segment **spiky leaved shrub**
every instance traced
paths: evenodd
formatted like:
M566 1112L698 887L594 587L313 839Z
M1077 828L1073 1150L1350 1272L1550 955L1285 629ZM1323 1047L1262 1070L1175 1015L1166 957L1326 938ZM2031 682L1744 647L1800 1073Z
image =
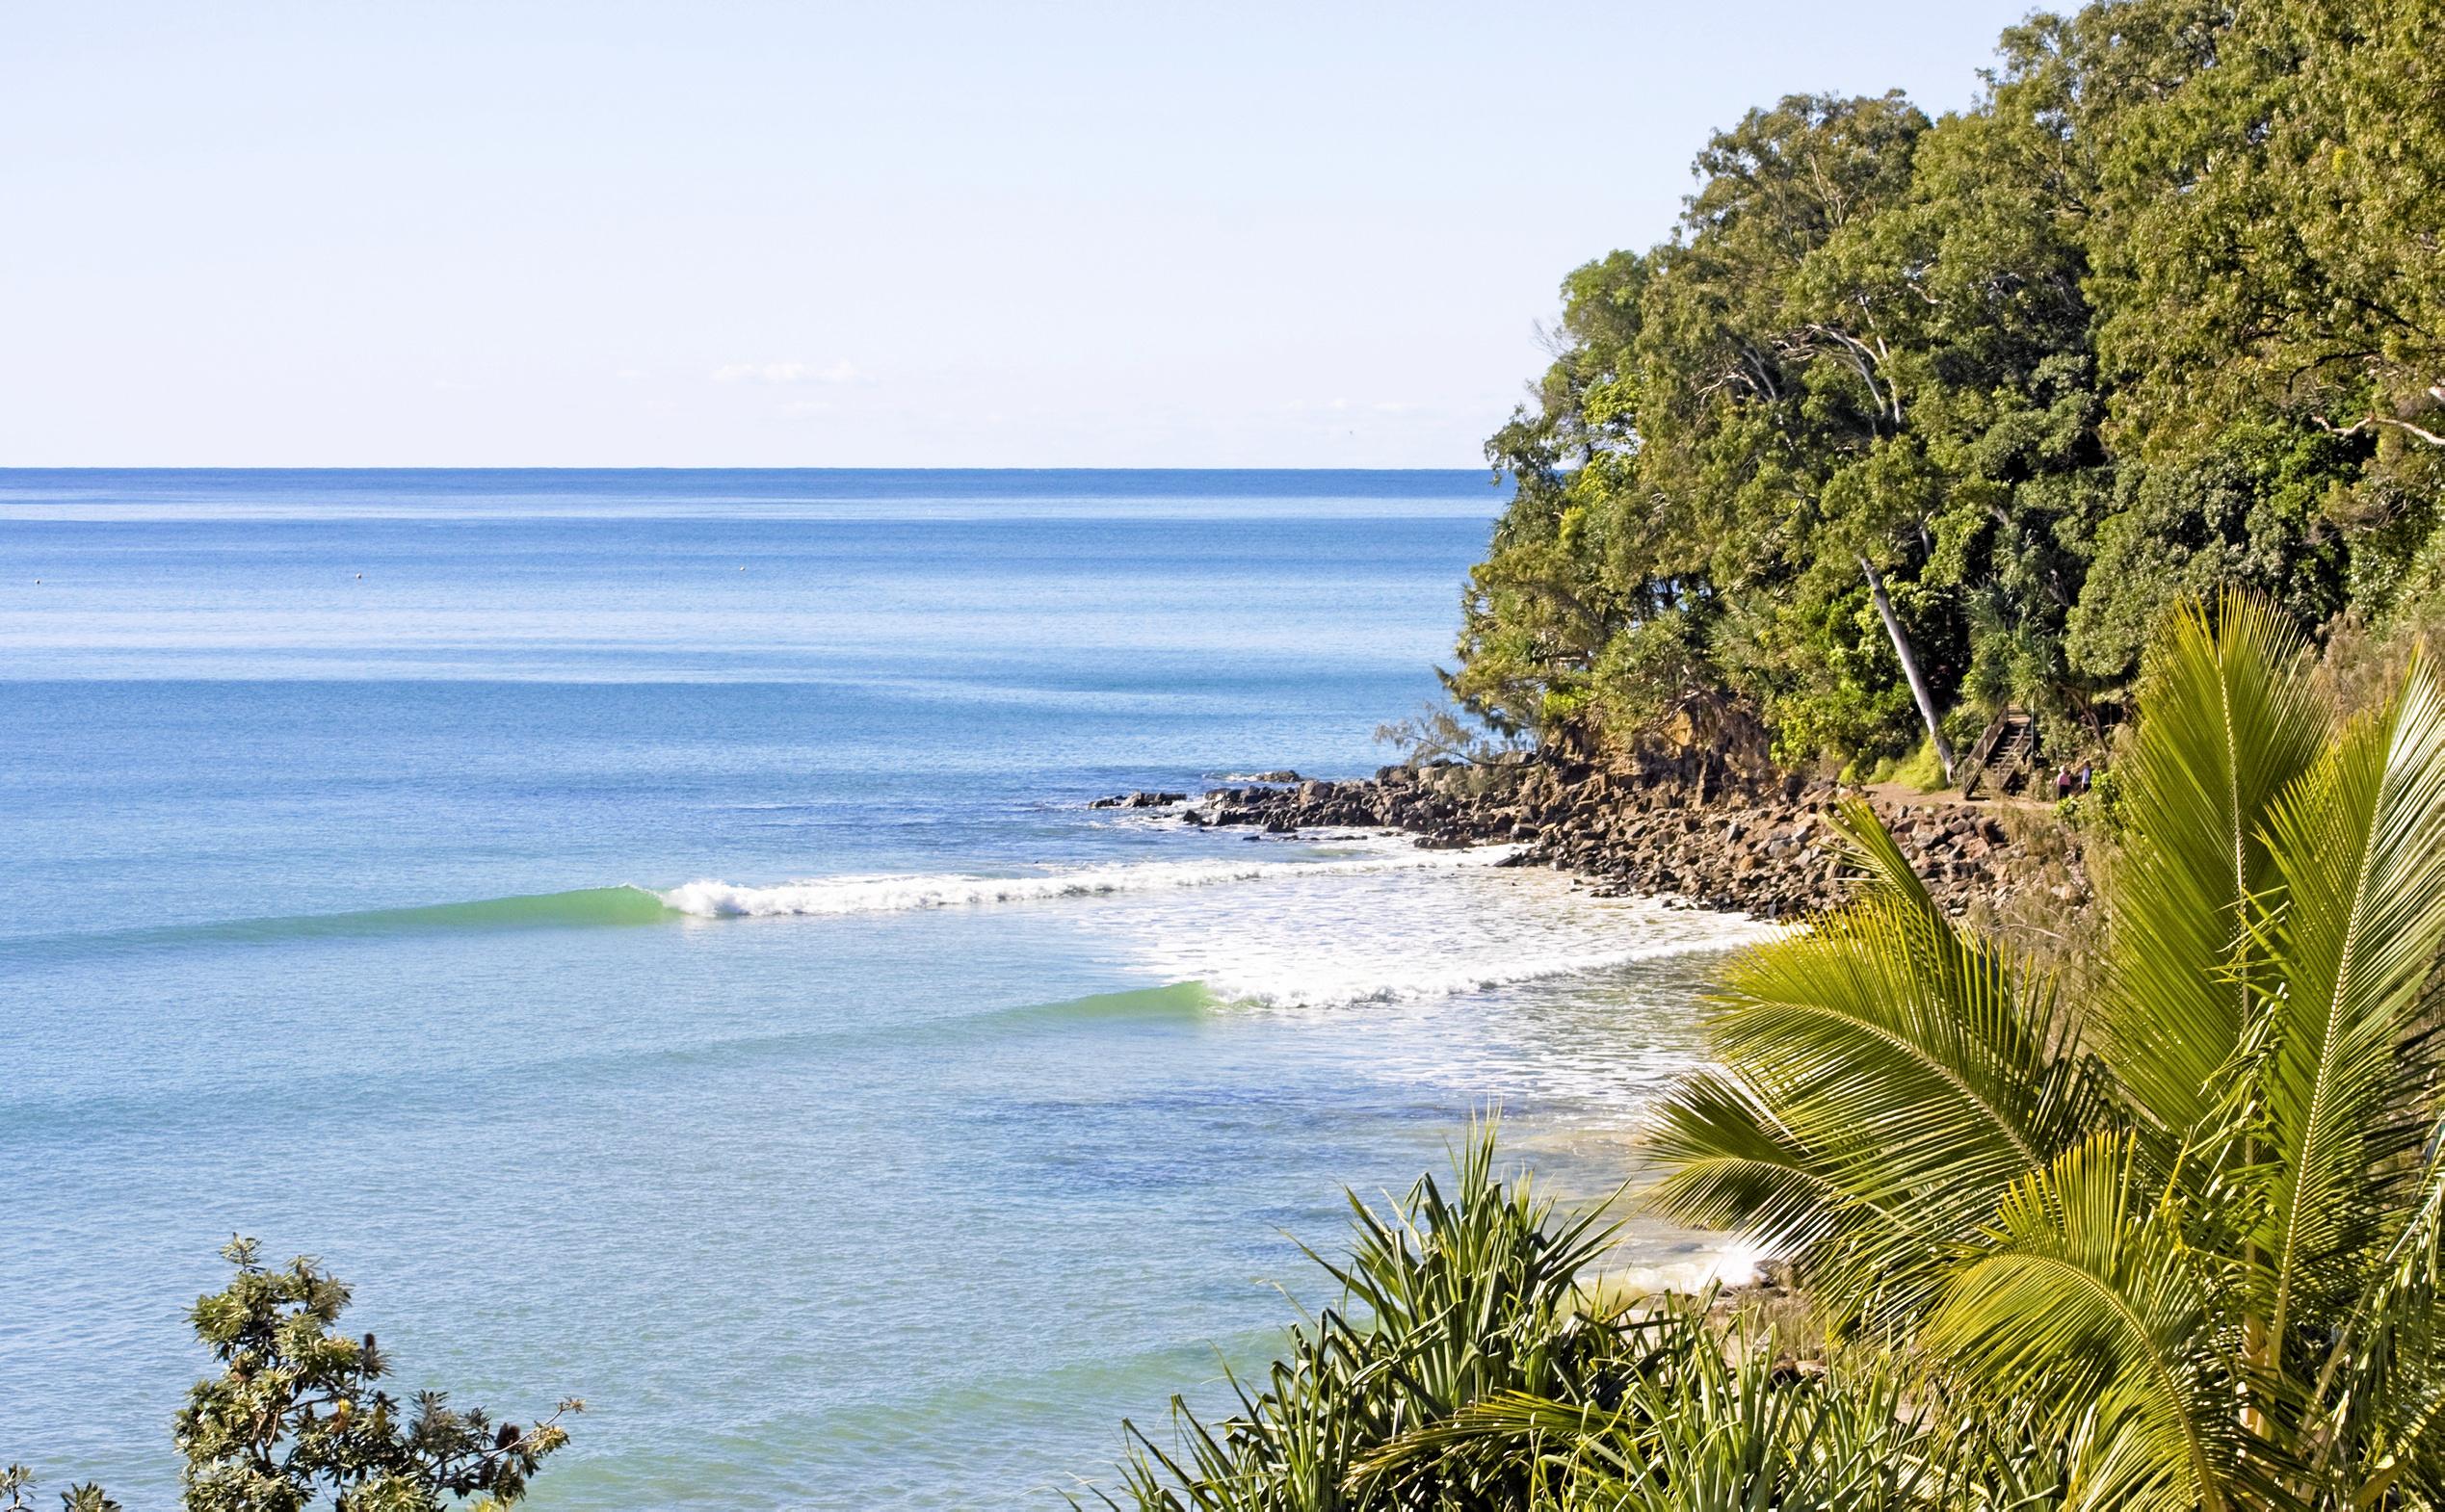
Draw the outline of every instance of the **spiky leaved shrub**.
M1614 1315L1589 1311L1577 1279L1612 1238L1599 1209L1564 1215L1525 1181L1507 1184L1495 1176L1493 1127L1477 1127L1456 1156L1451 1190L1427 1175L1385 1211L1350 1193L1355 1239L1345 1261L1305 1250L1340 1287L1340 1300L1292 1330L1289 1351L1255 1384L1233 1377L1238 1410L1210 1422L1174 1398L1170 1444L1130 1424L1134 1451L1123 1471L1123 1503L1097 1492L1106 1504L1201 1512L1327 1512L1360 1506L1452 1507L1521 1504L1528 1477L1519 1455L1462 1447L1357 1473L1360 1460L1399 1439L1502 1393L1526 1392L1578 1401L1602 1389L1603 1364L1615 1354Z
M1627 1297L1588 1275L1613 1236L1598 1208L1568 1212L1495 1176L1492 1129L1477 1129L1458 1156L1450 1192L1429 1176L1384 1212L1353 1196L1354 1244L1343 1262L1309 1253L1342 1290L1342 1302L1294 1329L1289 1351L1255 1384L1234 1380L1237 1410L1210 1421L1175 1400L1169 1442L1138 1430L1118 1491L1091 1493L1105 1505L1149 1512L1458 1512L1461 1509L1728 1507L1972 1509L2046 1506L2057 1478L2050 1461L2015 1447L2026 1438L1951 1412L1933 1388L1880 1356L1802 1368L1786 1355L1776 1335L1744 1315L1710 1316L1708 1299Z

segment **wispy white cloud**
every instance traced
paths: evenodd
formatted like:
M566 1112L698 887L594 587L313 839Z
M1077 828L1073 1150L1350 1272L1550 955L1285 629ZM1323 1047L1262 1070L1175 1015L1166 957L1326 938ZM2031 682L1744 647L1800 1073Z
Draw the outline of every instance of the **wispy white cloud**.
M839 385L857 382L866 376L846 358L822 367L796 360L727 364L713 370L711 377L714 381L724 383L749 382L772 385L790 385L815 383Z

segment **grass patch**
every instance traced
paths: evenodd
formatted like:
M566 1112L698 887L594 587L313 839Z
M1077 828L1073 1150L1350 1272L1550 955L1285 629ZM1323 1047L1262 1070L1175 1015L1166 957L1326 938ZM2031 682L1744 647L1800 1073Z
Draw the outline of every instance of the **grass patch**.
M1923 737L1918 745L1905 756L1886 757L1865 767L1855 762L1842 773L1842 780L1869 785L1890 783L1904 785L1919 792L1932 792L1950 787L1931 740Z

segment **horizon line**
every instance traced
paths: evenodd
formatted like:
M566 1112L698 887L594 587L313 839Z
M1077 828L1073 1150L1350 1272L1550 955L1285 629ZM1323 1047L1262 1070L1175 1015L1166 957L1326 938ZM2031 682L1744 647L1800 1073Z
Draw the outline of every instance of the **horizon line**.
M16 472L927 472L949 473L1083 472L1153 473L1272 472L1284 473L1411 473L1493 472L1489 464L1428 466L1337 466L1252 464L1209 465L1061 464L994 465L861 464L595 464L578 463L518 464L366 463L326 464L0 463L0 474Z

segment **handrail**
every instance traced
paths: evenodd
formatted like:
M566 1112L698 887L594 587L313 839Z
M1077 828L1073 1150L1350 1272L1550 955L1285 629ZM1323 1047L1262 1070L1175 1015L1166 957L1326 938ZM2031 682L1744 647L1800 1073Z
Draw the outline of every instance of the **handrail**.
M2006 705L1994 717L1974 745L1965 767L1961 791L1965 798L1974 796L1980 783L1986 775L1996 746L2006 731L2017 721L2025 727L2031 723L2027 710L2014 705Z
M1983 769L1991 756L1993 748L2011 720L2017 716L2025 717L2025 712L2014 706L2008 705L1998 713L1974 745L1970 757L1970 766Z

